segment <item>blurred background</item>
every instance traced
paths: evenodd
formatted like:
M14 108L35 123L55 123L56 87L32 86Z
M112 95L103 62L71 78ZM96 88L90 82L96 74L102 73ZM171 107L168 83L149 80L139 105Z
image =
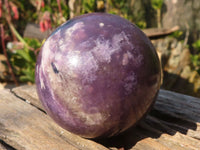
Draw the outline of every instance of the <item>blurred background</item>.
M98 12L104 12L118 15L126 19L135 24L144 31L144 32L151 40L157 51L161 61L163 74L162 88L193 96L200 97L200 0L125 0L0 0L0 88L9 88L24 84L34 84L34 78L36 58L42 44L51 32L57 27L71 18L87 13Z

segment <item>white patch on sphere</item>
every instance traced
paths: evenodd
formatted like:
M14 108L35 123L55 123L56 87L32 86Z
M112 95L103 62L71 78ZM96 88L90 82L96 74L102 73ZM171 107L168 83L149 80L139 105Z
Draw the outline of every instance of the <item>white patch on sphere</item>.
M50 58L51 51L50 48L50 42L51 41L47 40L44 45L42 49L42 54L41 67L44 74L47 65L46 65L48 61Z
M111 42L110 44L109 40L102 39L98 38L95 42L96 46L92 49L92 51L95 55L97 59L101 62L105 62L109 63L111 60L111 55L112 51Z
M59 47L60 46L64 44L64 40L62 39L61 38L58 42Z
M133 57L133 56L129 51L123 54L122 65L124 65L124 66L128 64L130 59L134 58Z
M79 60L80 62L79 58L80 59L78 55L73 55L75 56L71 56L69 59L69 62L70 66L75 67L76 68L79 64Z
M41 68L40 70L41 66L39 67L37 64L36 70L39 76L40 86L41 89L45 89L44 83L42 78L41 75Z
M45 71L48 65L47 64L50 58L51 51L50 50L50 41L48 38L44 44L42 50L42 54L41 65L39 69L38 68L39 73L39 77L40 81L41 89L45 89L45 85L43 80L41 74L45 74Z
M40 83L41 89L45 89L46 88L42 77L41 76L41 72L39 73Z
M100 24L99 22L99 27L103 27L104 25L105 24L101 22Z
M134 88L134 87L137 83L137 77L135 73L133 71L129 76L125 78L124 83L124 87L126 91L126 94L130 94Z
M122 65L127 65L129 63L129 59L127 53L125 53L124 55L123 53Z
M57 51L57 53L55 55L55 61L60 61L61 60L63 56L61 55L63 54Z
M115 53L117 53L121 51L122 50L121 47L123 44L127 44L131 46L131 49L133 46L131 42L130 42L128 38L124 32L120 32L122 33L116 34L114 35L111 41L104 39L104 37L97 38L97 40L95 42L96 46L91 50L94 54L98 60L98 61L103 62L105 62L110 63L111 61L111 56Z
M92 54L91 52L87 52L82 56L81 60L82 64L81 64L79 69L81 73L83 76L83 84L87 83L91 83L97 79L95 78L97 78L95 73L98 69L98 64L96 60Z
M65 31L65 35L66 37L70 37L73 33L73 32L78 30L84 27L85 26L83 22L78 22L76 23Z

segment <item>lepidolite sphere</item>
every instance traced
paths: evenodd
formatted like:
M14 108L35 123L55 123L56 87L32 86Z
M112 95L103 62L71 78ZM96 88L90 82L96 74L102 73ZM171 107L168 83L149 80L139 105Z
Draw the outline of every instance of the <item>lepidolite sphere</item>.
M91 138L108 137L119 134L137 123L148 111L154 102L160 86L160 65L158 57L155 50L150 41L138 27L121 17L109 14L99 13L94 13L83 15L68 21L56 29L45 42L39 54L36 67L36 82L38 95L47 113L61 126L65 129L82 137Z

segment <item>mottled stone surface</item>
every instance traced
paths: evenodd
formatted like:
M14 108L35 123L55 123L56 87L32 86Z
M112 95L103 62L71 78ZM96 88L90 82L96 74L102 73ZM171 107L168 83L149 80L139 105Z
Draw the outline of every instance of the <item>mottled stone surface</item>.
M119 133L129 128L142 118L152 105L160 85L160 65L158 57L150 41L142 32L139 28L127 21L117 16L105 14L89 14L70 20L54 31L50 37L46 40L38 57L36 68L36 84L39 97L48 114L60 125L64 128L74 133L84 137L91 138L106 136L111 136Z

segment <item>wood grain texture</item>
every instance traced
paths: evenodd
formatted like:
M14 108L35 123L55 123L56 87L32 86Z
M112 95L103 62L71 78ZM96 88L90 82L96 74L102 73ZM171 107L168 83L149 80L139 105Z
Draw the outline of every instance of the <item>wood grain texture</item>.
M153 38L161 36L165 36L170 34L174 32L179 30L179 26L175 26L171 28L149 28L141 30L147 35L145 36L148 36L149 38Z
M8 90L2 90L0 93L0 139L13 147L18 150L67 150L65 149L76 150L83 149L88 150L92 150L96 149L101 150L106 150L107 148L89 140L83 139L68 132L64 130L55 124L46 114L22 100L18 98Z
M87 140L66 131L55 124L45 113L37 95L35 86L21 86L23 87L14 88L12 92L5 90L0 91L0 139L11 146L16 149L41 149L45 150L49 149L62 150L62 149L99 150L109 149L114 150L122 149L141 150L147 149L150 150L196 150L200 149L200 99L185 95L163 90L160 90L156 103L151 111L137 126L130 129L123 134L109 139L93 140Z

